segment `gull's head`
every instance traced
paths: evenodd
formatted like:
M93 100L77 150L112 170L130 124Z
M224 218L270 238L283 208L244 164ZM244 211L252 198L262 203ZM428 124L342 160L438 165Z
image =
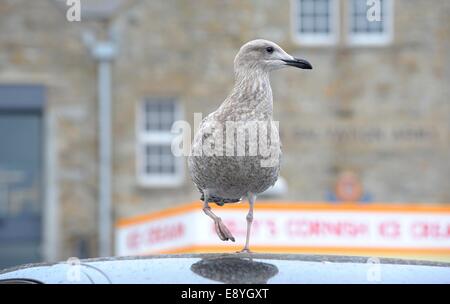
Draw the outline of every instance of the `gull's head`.
M253 40L243 45L236 56L234 62L234 67L236 72L250 70L248 69L253 69L265 71L270 71L290 66L296 67L302 69L312 69L311 64L305 60L296 58L287 53L279 46L273 42L261 39Z

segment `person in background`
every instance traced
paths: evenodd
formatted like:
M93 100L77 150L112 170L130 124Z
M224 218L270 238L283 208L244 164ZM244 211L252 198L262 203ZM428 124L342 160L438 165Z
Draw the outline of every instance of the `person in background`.
M354 172L350 170L343 170L338 176L333 191L328 191L326 196L328 201L333 202L337 202L342 203L342 202L355 204L360 203L368 203L372 201L372 196L368 193L365 192L361 181L358 175Z

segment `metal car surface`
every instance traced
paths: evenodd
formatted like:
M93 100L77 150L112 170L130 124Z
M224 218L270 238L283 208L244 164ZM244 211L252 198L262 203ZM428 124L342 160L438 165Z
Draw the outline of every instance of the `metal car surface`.
M314 283L354 283L358 284L375 283L450 283L450 264L437 262L338 256L279 254L190 254L188 255L158 255L138 257L101 258L84 260L70 259L69 261L52 264L31 264L0 271L0 282L43 283L65 284L76 283L106 283L249 283L299 283L303 284Z

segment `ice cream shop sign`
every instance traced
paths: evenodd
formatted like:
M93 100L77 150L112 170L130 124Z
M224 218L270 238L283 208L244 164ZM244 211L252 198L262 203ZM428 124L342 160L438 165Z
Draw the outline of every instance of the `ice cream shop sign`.
M312 253L329 254L396 256L431 256L436 255L450 260L450 208L440 206L376 204L366 205L333 205L322 203L304 203L260 202L256 209L257 216L254 220L251 243L254 252ZM116 228L116 255L141 255L155 253L218 252L232 252L241 248L245 240L247 207L245 203L215 208L236 239L236 243L219 241L211 221L202 214L200 202L189 204L146 215L118 220Z

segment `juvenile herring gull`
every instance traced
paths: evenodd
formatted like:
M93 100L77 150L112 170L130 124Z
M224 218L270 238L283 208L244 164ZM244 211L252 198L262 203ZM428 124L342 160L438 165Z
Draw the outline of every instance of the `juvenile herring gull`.
M246 218L247 222L247 229L245 246L241 252L250 252L249 245L250 234L253 217L253 208L257 195L271 186L277 181L280 168L281 147L277 127L273 120L273 100L269 77L270 72L287 66L291 66L303 69L312 69L311 64L304 60L295 58L287 53L278 45L270 41L260 39L249 42L242 46L234 60L235 83L231 92L219 108L203 119L193 140L191 155L188 160L189 170L193 181L201 193L201 198L204 202L203 207L203 212L214 221L216 233L222 241L230 240L234 242L234 237L218 216L213 213L208 203L213 202L220 206L229 203L239 202L243 197L247 197L249 204L249 210Z

